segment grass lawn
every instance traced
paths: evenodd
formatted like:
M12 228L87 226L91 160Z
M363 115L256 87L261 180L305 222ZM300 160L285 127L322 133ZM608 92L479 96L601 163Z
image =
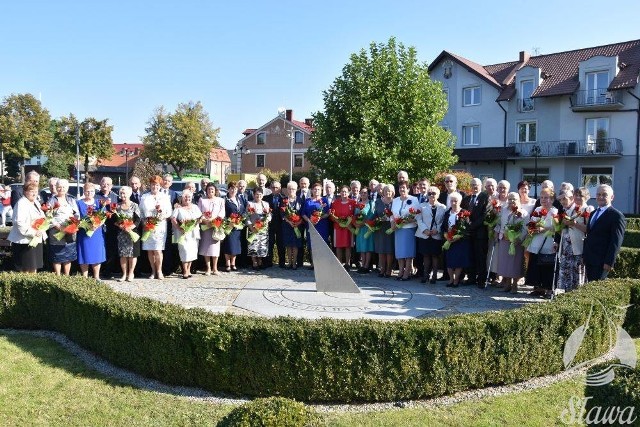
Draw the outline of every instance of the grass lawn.
M115 382L89 369L54 341L25 334L0 334L0 425L22 426L43 425L87 426L92 425L213 425L231 410L233 406L189 401L185 398L145 391ZM572 379L541 389L434 408L402 409L363 413L330 413L324 417L328 425L337 426L505 426L520 425L537 426L562 425L560 415L567 406L571 396L584 396L584 386L581 379ZM636 345L640 351L640 340L636 340Z

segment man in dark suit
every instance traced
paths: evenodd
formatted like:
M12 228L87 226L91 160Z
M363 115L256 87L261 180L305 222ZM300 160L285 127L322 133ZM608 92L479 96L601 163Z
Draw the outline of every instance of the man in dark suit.
M597 188L596 199L599 208L592 212L587 228L587 234L584 241L583 260L588 281L593 281L606 279L614 264L617 255L621 247L626 227L626 220L623 214L611 205L614 198L613 189L608 185L601 185Z
M162 272L164 276L169 276L175 272L179 263L179 257L177 245L172 243L172 224L170 219L167 219L167 232L164 255L162 265ZM170 174L164 174L163 179L162 187L159 191L168 195L173 209L179 202L177 192L171 188L173 181L173 176Z
M52 196L53 195L57 193L56 186L57 182L59 178L57 177L51 177L48 181L48 191L45 189L41 190L39 194L40 196L41 203L47 203Z
M116 218L113 216L105 221L105 239L104 237L106 256L106 260L101 269L100 273L103 278L110 278L117 274L120 270L117 243L117 233L118 229L115 224ZM103 177L100 182L100 191L95 196L96 200L107 205L106 210L111 211L110 204L118 202L118 196L111 190L113 186L111 177Z
M467 284L474 284L483 289L486 281L487 271L488 235L487 227L484 224L484 220L485 212L488 201L488 196L486 192L481 192L482 184L479 178L473 178L471 182L471 193L463 198L461 205L463 209L470 211L470 222L468 230L470 235L472 267L467 270Z
M14 208L19 199L23 198L23 186L16 186L12 187L11 196L11 207ZM32 170L26 174L25 179L25 184L30 183L34 183L39 185L40 176L37 172ZM38 203L43 203L38 195Z
M282 232L282 218L280 208L280 204L282 199L281 190L281 184L277 181L273 181L271 184L271 194L264 196L263 200L268 203L272 214L272 218L269 224L268 229L269 238L268 243L268 254L264 264L265 268L273 266L273 246L276 245L278 257L278 261L280 268L285 268L285 249Z
M142 190L140 178L136 176L132 176L129 181L129 185L132 189L132 192L130 198L131 201L139 205L142 195Z

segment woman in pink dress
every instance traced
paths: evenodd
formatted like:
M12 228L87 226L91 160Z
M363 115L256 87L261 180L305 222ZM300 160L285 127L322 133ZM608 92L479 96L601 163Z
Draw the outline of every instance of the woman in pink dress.
M225 236L223 231L216 234L214 239L215 230L212 228L208 228L201 233L198 253L204 257L206 266L204 275L218 275L217 263L220 252L220 242ZM225 218L225 203L223 198L215 196L218 191L217 187L213 182L206 185L205 193L205 197L199 198L198 205L203 214L201 224L205 226L204 228L210 227L212 223L217 217Z

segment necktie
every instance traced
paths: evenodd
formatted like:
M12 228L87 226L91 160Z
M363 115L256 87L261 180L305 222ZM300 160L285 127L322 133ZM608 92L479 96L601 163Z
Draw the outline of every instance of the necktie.
M470 206L471 208L475 207L476 197L476 195L472 195L470 202Z
M432 208L432 220L430 225L430 229L433 229L434 225L435 225L436 217L437 208L438 207L434 206Z
M591 222L591 228L595 224L601 213L604 209L602 208L598 208L595 213Z

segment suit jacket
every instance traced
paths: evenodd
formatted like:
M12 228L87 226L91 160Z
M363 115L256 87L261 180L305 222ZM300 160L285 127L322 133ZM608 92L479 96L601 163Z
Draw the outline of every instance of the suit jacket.
M445 191L441 192L438 198L438 202L442 203L443 205L447 206L447 203L448 193L445 189ZM463 199L466 195L464 192L457 190L456 191L461 195Z
M611 206L600 214L594 224L593 221L596 211L592 212L587 228L587 235L584 242L583 255L584 264L597 265L607 264L613 267L616 256L621 247L626 227L626 220L623 214Z
M488 239L488 232L487 228L484 224L485 213L488 201L488 195L484 192L480 192L476 197L475 204L471 207L471 198L473 194L464 197L461 203L461 208L470 211L470 222L468 230L472 238L483 240L484 239Z
M137 193L133 192L132 193L130 197L130 200L138 205L140 205L140 202L142 197L142 193L140 192Z
M14 208L17 203L23 196L23 188L21 187L17 187L11 190L11 207Z
M276 194L272 193L263 197L263 201L268 203L272 213L272 217L271 222L274 226L276 231L280 231L281 229L280 225L282 221L282 218L280 214L280 207L282 199L282 194Z
M429 238L423 234L423 231L433 229L439 233L429 236L430 237L437 240L442 240L442 236L440 232L441 227L445 212L448 209L442 204L437 202L432 206L428 203L423 203L420 205L421 213L416 216L417 229L415 235L418 238L425 239ZM433 206L436 208L435 220L434 222L433 210ZM433 228L430 226L433 222Z

